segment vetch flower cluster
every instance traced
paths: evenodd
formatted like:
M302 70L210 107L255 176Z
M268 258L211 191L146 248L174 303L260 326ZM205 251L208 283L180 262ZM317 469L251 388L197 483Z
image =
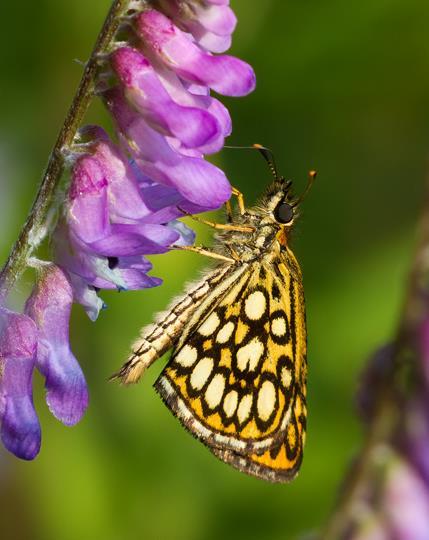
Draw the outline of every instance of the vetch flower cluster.
M70 185L52 236L53 254L51 263L36 262L38 278L22 315L2 307L0 313L0 412L2 440L7 449L23 459L33 459L40 449L41 431L32 398L32 376L35 368L45 377L46 400L51 412L67 426L79 421L87 407L88 395L84 375L70 348L68 327L72 303L81 303L91 320L95 320L104 304L98 295L100 289L134 290L157 286L162 280L148 275L152 267L146 256L164 253L172 248L191 244L194 240L194 232L178 220L185 212L193 214L219 208L231 196L231 187L224 173L203 158L220 150L231 131L231 120L227 108L211 94L211 90L225 96L244 96L255 88L255 77L251 67L239 59L222 54L230 45L236 19L226 0L161 0L156 2L130 1L131 14L127 19L127 40L114 43L96 82L98 92L112 115L117 130L113 139L100 127L88 126L80 130L80 143L68 149L68 159L71 163Z

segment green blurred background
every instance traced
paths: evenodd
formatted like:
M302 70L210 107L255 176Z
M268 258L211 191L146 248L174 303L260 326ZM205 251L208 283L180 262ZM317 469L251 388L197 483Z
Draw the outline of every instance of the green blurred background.
M274 150L281 172L294 180L299 191L304 185L307 171L315 167L320 175L304 206L293 244L303 267L308 308L309 350L309 428L305 458L300 476L290 485L270 485L239 473L218 461L182 429L150 387L166 360L157 362L138 386L124 389L105 380L123 362L131 339L206 263L196 255L180 253L154 258L155 273L166 280L159 289L121 294L103 294L110 307L93 325L78 306L73 313L71 341L88 379L92 403L83 421L74 428L65 428L50 416L43 401L42 381L37 377L36 402L43 426L42 454L32 463L19 462L0 448L0 538L7 540L142 539L146 540L287 539L317 528L330 514L344 471L361 444L362 429L355 413L354 396L360 371L371 351L391 337L398 319L406 275L415 239L414 233L428 168L429 132L429 3L424 0L263 0L231 0L239 19L232 52L252 63L258 75L258 90L246 99L227 100L235 124L230 144L263 143ZM5 258L27 212L52 145L83 69L78 62L87 58L110 2L99 0L89 9L87 0L3 2L0 41L0 198L1 260ZM261 156L244 151L225 150L215 159L252 203L270 179ZM89 120L106 122L101 106L94 105ZM211 231L199 228L199 241L209 244ZM22 296L31 284L31 273L20 286Z

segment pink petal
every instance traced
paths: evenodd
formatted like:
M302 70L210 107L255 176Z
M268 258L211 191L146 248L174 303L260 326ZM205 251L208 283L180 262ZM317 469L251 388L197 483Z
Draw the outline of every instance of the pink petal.
M37 324L39 331L37 359L37 366L40 372L45 376L46 400L52 414L66 425L74 425L80 420L88 405L88 393L84 376L76 359L70 350L69 337L69 325L71 309L73 301L73 291L67 275L57 266L53 264L43 269L30 297L26 303L25 311Z
M109 228L109 224L107 198L107 181L103 170L98 161L91 156L85 155L76 162L73 168L71 185L69 195L68 217L70 225L81 238L85 241L92 241L102 237L106 234Z
M193 148L204 145L219 136L221 129L215 117L205 110L194 107L181 106L172 99L149 62L143 55L134 49L128 47L124 47L117 50L112 57L112 64L121 81L125 88L125 95L132 104L144 117L153 128L164 134L176 137L186 146Z
M116 146L110 140L107 134L102 129L95 126L87 126L83 131L88 136L93 136L93 141L91 148L92 159L96 162L100 172L107 184L108 204L108 211L111 221L119 220L122 218L137 220L147 217L150 213L141 198L138 183L134 172L127 159ZM106 228L101 236L108 234L108 228ZM90 241L88 238L82 237L86 241Z
M174 150L161 135L148 126L140 116L129 108L123 96L118 90L114 89L105 94L107 104L116 120L119 128L125 136L125 141L132 141L128 148L134 155L140 168L144 173L155 181L175 187L184 198L198 206L210 208L218 208L230 197L231 187L223 172L218 168L202 159L185 156Z
M220 94L234 96L243 96L254 90L256 81L253 69L246 63L234 57L225 55L213 56L201 50L198 46L191 42L188 36L180 30L165 16L154 10L147 10L137 17L136 21L138 34L153 53L171 69L186 80L208 86Z
M0 433L2 442L7 449L21 459L30 460L34 459L39 452L41 443L41 431L40 426L33 402L32 379L36 359L37 343L37 329L35 323L25 315L15 313L0 307L0 418L1 424Z

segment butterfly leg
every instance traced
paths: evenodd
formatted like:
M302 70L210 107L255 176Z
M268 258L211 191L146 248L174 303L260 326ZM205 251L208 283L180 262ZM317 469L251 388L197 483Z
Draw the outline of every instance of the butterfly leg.
M238 201L239 211L242 216L245 213L244 198L242 193L237 189L233 187L232 190L232 195L236 196ZM225 204L228 224L233 222L233 211L231 201L232 200L228 200Z
M233 187L232 190L232 194L237 197L237 200L239 208L240 213L242 216L245 212L244 197L242 193L236 188Z
M242 232L253 233L255 229L253 227L247 226L237 225L229 223L228 224L224 224L213 222L200 218L189 213L180 208L178 209L189 217L198 222L219 230L225 230Z
M226 262L233 263L237 262L232 258L230 258L212 251L202 246L184 246L172 245L171 247L175 249L194 252L212 258Z

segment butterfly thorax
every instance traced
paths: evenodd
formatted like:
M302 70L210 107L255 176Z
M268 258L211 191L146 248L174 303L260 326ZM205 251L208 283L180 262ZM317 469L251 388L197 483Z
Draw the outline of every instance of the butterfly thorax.
M253 207L240 214L234 215L234 223L246 227L253 228L253 233L234 231L224 231L216 236L217 248L227 255L232 251L238 255L238 262L247 263L263 257L268 261L271 257L275 257L280 251L287 251L288 241L293 224L297 216L295 208L290 204L291 196L289 189L290 184L283 181L276 181L268 188L266 193L260 201ZM290 212L290 220L286 223L280 223L276 210L282 206L287 206Z

